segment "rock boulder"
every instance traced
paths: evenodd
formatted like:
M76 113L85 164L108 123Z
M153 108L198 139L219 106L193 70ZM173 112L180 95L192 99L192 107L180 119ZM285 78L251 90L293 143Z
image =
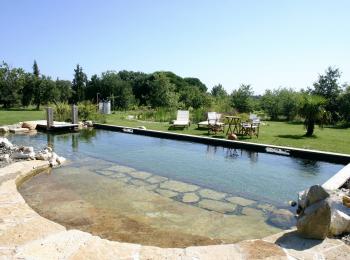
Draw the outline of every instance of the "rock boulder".
M303 210L309 206L315 203L325 199L329 197L329 193L321 186L319 185L315 185L313 186L312 186L308 189L300 193L299 192L298 204L300 209Z
M327 236L329 231L331 220L331 209L329 204L327 200L322 200L315 203L308 207L304 210L302 215L300 215L297 222L297 226L298 232L301 236L305 238L318 239L325 239Z
M35 130L37 126L37 123L36 123L32 121L26 121L28 122L23 122L22 124L22 128L26 128L30 130Z

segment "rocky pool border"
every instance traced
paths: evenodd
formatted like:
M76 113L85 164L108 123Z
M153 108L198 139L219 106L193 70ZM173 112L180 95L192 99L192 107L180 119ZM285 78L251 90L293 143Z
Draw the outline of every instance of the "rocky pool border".
M14 163L0 169L0 258L9 259L139 259L249 259L290 259L299 258L312 259L316 257L343 259L350 256L350 247L339 239L311 240L299 238L294 231L287 231L261 239L243 241L235 244L217 245L180 248L163 248L111 241L77 230L68 230L61 225L42 217L27 205L25 201L16 188L25 179L30 177L39 172L48 170L50 166L48 161L33 160Z

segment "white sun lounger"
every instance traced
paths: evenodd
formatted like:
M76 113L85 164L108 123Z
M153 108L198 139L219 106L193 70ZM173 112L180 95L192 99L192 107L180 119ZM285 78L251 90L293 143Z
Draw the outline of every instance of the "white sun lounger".
M223 126L225 124L221 122L220 123L221 115L221 114L214 112L208 112L208 119L205 121L200 122L198 123L198 127L209 127L211 125Z
M187 110L178 110L177 113L177 119L172 122L171 126L175 128L176 127L186 127L188 128L190 124L189 115L189 111Z

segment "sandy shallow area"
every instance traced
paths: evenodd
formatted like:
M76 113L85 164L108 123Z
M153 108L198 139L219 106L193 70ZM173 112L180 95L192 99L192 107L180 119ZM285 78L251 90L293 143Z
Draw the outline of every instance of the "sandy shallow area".
M111 240L163 247L182 247L219 244L229 244L248 239L262 238L283 231L266 223L267 210L258 209L254 201L238 197L178 181L173 180L120 165L106 166L104 170L93 171L92 165L96 166L105 163L98 159L89 158L91 165L86 165L80 168L67 166L37 175L21 185L19 191L30 206L42 216L61 224L70 229L78 229ZM289 217L293 220L292 213L287 212Z

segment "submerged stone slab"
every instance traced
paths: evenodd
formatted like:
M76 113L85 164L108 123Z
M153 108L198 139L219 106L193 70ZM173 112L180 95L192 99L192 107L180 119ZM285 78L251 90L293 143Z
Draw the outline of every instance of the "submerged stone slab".
M192 203L197 202L200 198L194 193L185 193L182 199L183 202L188 203Z
M248 206L254 203L255 203L255 201L247 199L240 197L230 197L226 198L226 200L232 203L241 205L242 206Z
M117 172L128 173L136 171L135 169L130 167L119 165L116 165L112 166L106 169L105 170Z
M243 216L244 215L251 216L262 216L263 214L264 213L260 210L252 208L246 207L244 207L242 211Z
M154 184L166 181L168 180L168 178L160 176L154 175L153 176L147 179L147 182Z
M150 177L151 175L152 177L152 174L147 172L140 171L137 171L133 172L129 172L128 174L133 177L139 179L146 179Z
M201 189L199 192L199 193L201 196L202 197L211 199L215 200L219 200L223 199L226 195L227 194L219 192L209 189Z
M179 194L176 192L164 189L159 188L154 191L158 193L162 196L167 197L168 197L168 198L177 196Z
M263 204L259 204L258 203L257 208L262 210L266 212L271 212L277 209L273 206L273 205L265 203L261 203Z
M208 199L203 199L197 204L202 208L222 213L231 212L235 210L236 207L237 206L230 203L217 201Z
M160 187L163 188L179 192L188 192L195 191L200 188L198 186L177 181L170 180L165 182L164 182L160 184Z
M96 172L96 173L101 175L108 176L114 175L117 174L113 171L107 170L99 170L97 171ZM124 173L123 175L125 176Z
M296 223L296 219L293 213L288 210L284 209L279 209L270 213L269 217L267 220L267 222L277 227L284 229L289 228L295 225Z

